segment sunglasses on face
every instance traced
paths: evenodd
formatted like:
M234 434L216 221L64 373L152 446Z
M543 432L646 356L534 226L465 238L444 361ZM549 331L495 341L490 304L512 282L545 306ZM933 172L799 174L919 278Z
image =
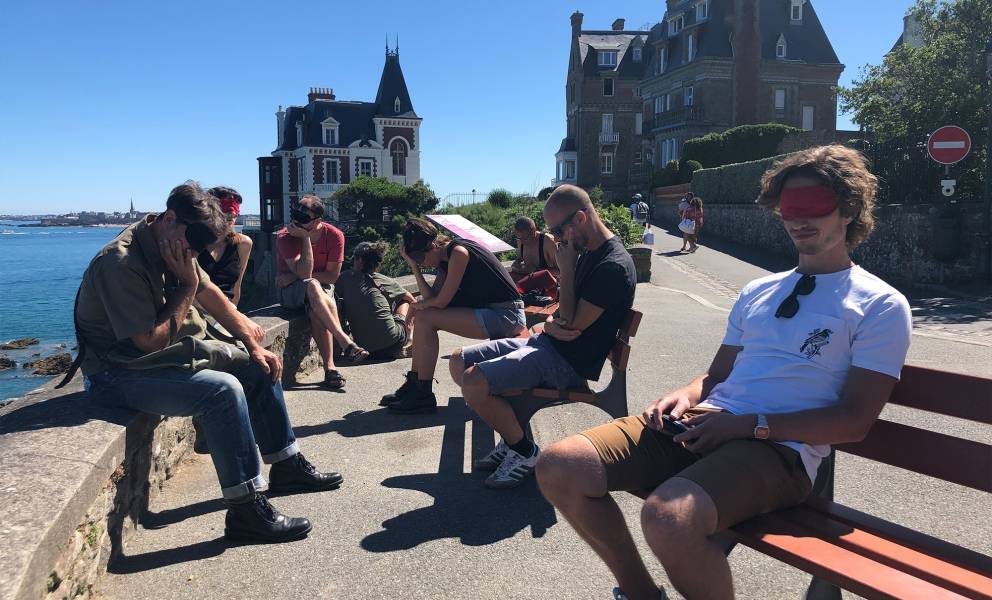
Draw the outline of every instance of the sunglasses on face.
M583 210L579 209L572 213L558 225L549 229L549 231L553 236L558 238L562 237L564 232L564 228L570 224L574 219L577 214Z
M184 224L186 226L184 234L188 244L192 250L198 253L203 251L217 240L217 236L203 223L186 221L177 218L177 222Z
M793 318L797 313L800 307L798 296L803 296L808 295L814 291L816 283L813 275L804 274L797 282L792 291L783 301L776 310L775 315L776 318Z
M312 214L305 210L297 208L292 208L290 212L291 220L300 225L304 225L309 223L316 219Z

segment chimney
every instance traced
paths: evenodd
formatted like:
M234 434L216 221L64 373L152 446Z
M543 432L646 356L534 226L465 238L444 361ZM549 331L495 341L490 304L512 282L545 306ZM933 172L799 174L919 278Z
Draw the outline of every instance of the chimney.
M733 126L758 123L758 106L760 89L761 37L759 26L759 3L752 0L733 0L733 14L730 18L733 32L732 44L733 48Z
M329 88L315 88L311 87L308 96L308 102L312 103L317 100L324 100L331 101L335 100L335 96L333 93L333 89Z
M572 14L570 18L572 33L573 38L577 38L581 32L581 28L583 20L583 13L577 11Z
M618 18L613 22L612 27L612 31L624 31L625 19L623 18Z
M281 146L283 141L285 118L286 113L280 104L277 111L275 115L277 119L277 148Z

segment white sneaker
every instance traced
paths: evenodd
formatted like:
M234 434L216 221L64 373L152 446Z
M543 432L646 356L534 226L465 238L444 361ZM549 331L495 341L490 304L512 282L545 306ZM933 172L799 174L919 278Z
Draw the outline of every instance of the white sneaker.
M491 451L484 457L472 463L473 470L482 471L493 471L497 469L504 460L509 449L505 442L501 440L492 451Z
M504 459L494 473L484 481L486 487L497 489L516 487L527 477L533 474L539 453L539 449L536 446L532 456L526 458L509 448Z

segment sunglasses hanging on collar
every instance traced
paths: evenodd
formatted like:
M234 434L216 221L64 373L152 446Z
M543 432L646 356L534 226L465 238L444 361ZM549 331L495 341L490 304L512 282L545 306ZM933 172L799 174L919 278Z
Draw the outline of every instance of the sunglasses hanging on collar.
M804 274L797 282L792 291L782 302L777 309L775 313L775 318L792 318L798 313L800 306L798 297L808 295L814 291L816 284L816 279L814 275Z

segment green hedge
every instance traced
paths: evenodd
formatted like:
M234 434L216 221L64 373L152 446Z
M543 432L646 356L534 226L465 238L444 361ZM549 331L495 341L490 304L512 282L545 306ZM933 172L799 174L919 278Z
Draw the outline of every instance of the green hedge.
M744 125L729 129L720 133L711 133L698 138L689 139L684 143L682 151L682 160L696 160L706 169L725 165L758 160L773 156L778 152L778 147L783 138L790 133L800 133L802 129L775 123Z
M758 160L698 170L693 174L692 187L693 193L701 197L705 204L744 204L753 203L758 197L760 190L760 183L763 173L777 161L788 155L779 155Z

